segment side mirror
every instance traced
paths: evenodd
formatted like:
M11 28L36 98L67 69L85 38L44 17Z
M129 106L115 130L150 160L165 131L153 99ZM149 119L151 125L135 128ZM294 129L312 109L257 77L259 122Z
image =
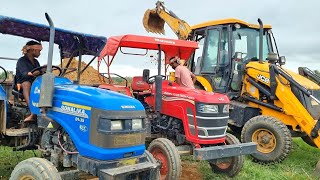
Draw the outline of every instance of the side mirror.
M278 60L278 54L276 53L271 52L269 53L268 54L267 59L269 63L273 64L277 62Z
M282 65L284 65L286 63L286 59L285 56L281 56L279 60L279 64Z
M241 52L235 52L234 60L238 62L241 62L242 61L242 57L243 53Z
M144 68L142 77L144 82L147 82L149 78L150 74L150 70L149 69L145 69Z

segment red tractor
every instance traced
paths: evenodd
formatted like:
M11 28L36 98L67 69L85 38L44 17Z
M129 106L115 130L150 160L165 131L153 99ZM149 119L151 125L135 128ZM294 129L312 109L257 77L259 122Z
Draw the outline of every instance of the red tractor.
M98 65L99 70L102 62L106 63L108 71L104 77L109 79L109 84L101 84L100 88L108 89L132 96L141 101L147 111L146 126L150 143L147 148L161 164L161 179L178 179L181 173L181 162L179 154L193 154L195 160L208 160L211 167L214 172L225 173L230 176L234 176L239 173L243 165L244 159L243 154L251 154L256 152L256 143L240 143L236 137L226 132L229 115L229 100L227 96L222 94L187 88L179 86L177 83L166 80L167 74L169 57L178 56L182 59L188 60L198 46L196 42L144 36L130 35L123 36L115 36L109 38L106 45L100 54ZM136 53L126 53L122 48L126 49L131 48L145 49L146 53L141 55L146 55L149 50L157 50L157 55L158 75L149 77L150 71L147 69L143 70L143 75L133 77L131 87L131 92L127 82L125 85L112 84L111 78L110 67L117 53L136 55ZM164 65L164 75L161 75L161 66ZM165 55L163 63L161 56Z

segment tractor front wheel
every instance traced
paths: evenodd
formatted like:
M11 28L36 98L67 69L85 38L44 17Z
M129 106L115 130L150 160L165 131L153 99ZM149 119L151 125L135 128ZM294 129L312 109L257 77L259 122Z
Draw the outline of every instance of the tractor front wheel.
M148 147L148 150L153 156L161 165L160 166L160 179L163 180L175 180L179 179L182 170L181 165L181 161L179 153L174 144L169 140L165 138L158 138L154 140L153 140Z
M274 117L261 115L252 118L245 124L242 130L241 137L242 142L257 142L257 153L251 155L256 161L264 163L275 163L280 162L285 159L288 155L292 147L292 139L291 134L289 130L286 125L279 120Z
M10 180L38 180L42 179L51 180L61 180L61 176L59 175L58 171L54 165L52 163L45 159L41 158L29 158L17 164L12 173L11 172Z
M238 156L236 156L232 157L219 159L211 161L209 161L209 163L214 173L222 173L226 174L231 177L233 177L237 175L239 173L243 166L244 160L244 156L242 155ZM228 145L236 144L240 144L239 140L234 136L228 133L227 132L225 143Z

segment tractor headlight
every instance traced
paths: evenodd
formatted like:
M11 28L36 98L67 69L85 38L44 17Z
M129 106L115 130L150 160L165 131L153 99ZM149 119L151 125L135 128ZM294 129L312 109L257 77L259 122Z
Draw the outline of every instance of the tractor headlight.
M201 104L200 104L198 106L198 112L203 113L218 113L218 105Z
M123 126L121 120L117 120L115 121L111 121L111 130L122 130L123 128Z
M142 119L132 119L132 130L142 129L143 127Z

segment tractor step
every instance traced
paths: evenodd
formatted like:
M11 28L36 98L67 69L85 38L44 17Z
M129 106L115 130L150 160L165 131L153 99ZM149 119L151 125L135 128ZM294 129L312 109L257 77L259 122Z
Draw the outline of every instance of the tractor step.
M108 169L101 169L100 172L100 179L103 179L114 180L118 178L123 177L130 174L133 174L149 170L156 169L157 169L157 165L154 164L149 162L146 162L142 163L126 166L116 168Z
M30 129L28 128L22 128L20 129L6 129L5 134L5 135L10 136L25 136L29 134L29 132L33 132L32 131L31 127Z

